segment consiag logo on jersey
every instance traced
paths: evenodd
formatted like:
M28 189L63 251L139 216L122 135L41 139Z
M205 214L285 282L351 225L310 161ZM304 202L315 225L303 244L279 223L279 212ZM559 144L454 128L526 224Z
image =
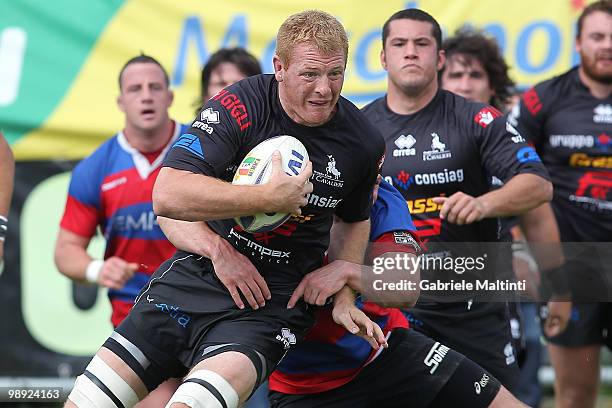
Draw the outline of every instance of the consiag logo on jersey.
M403 170L401 170L395 178L394 176L393 183L390 183L397 186L403 189L403 190L407 190L410 185L412 184L413 180L409 173L408 173Z
M516 154L517 160L522 164L530 162L541 162L541 160L534 148L530 146L520 148Z
M601 134L596 137L595 142L596 145L599 149L607 151L607 150L612 148L612 137L604 133Z
M494 121L495 118L502 116L502 113L498 110L490 106L486 106L488 107L483 108L475 115L474 120L477 124L484 128L485 128Z
M385 179L393 185L406 190L414 183L417 185L431 185L452 183L464 181L464 170L461 168L453 170L449 170L445 168L443 171L430 173L422 173L412 174L408 173L403 170L400 171L397 176L390 180L386 177Z

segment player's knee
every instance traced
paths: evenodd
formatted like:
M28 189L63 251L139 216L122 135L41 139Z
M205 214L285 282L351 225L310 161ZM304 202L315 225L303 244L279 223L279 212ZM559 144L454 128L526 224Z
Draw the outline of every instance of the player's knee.
M239 397L237 392L228 381L224 379L221 375L209 370L202 369L194 372L187 376L184 381L174 394L166 406L166 408L221 408L225 407L230 408L237 408L239 403Z
M83 374L77 377L74 387L68 397L69 401L74 405L65 405L69 407L75 406L82 408L86 407L103 408L131 407L137 403L139 399L135 392L126 381L98 356L95 356L85 370Z
M495 397L489 406L489 408L529 408L521 402L515 397L504 387L501 385Z
M593 405L597 394L598 387L585 384L581 386L572 385L565 387L557 387L555 391L561 407L568 407L591 406Z

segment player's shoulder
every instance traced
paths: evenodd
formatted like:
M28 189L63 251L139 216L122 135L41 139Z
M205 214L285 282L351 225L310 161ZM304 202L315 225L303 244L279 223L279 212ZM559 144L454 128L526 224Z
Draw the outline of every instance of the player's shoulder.
M273 104L276 97L275 87L276 81L272 74L260 74L243 79L221 90L210 99L209 103L222 105L217 109L224 109L229 117L233 118L240 130L244 131L256 123L258 117L262 116L264 117L268 116L269 107Z
M380 155L379 153L384 151L385 142L380 131L357 106L342 96L338 102L343 113L343 118L354 131L353 133L366 148L365 151L366 151L376 154L378 159Z
M543 81L536 84L533 88L539 97L540 99L551 100L559 99L561 97L566 98L573 87L579 83L578 67L574 67L566 72Z
M371 115L369 114L379 113L383 111L386 103L387 97L384 95L380 97L375 99L371 102L364 106L361 110L365 115Z
M210 99L219 101L223 106L231 108L240 103L248 103L250 104L265 103L275 94L273 86L276 81L273 74L260 74L245 78L228 86L220 91Z
M386 103L386 96L381 96L364 106L360 111L369 118L374 118L379 117L385 113Z
M76 166L75 171L78 171L82 169L100 169L104 168L106 163L116 158L118 154L122 151L119 141L120 133L117 133L103 143L93 151L90 155L86 157Z
M485 129L498 118L503 118L503 113L491 105L472 101L448 91L444 90L441 93L440 104L443 105L437 108L442 110L455 117L455 121L463 124L470 128L481 129Z

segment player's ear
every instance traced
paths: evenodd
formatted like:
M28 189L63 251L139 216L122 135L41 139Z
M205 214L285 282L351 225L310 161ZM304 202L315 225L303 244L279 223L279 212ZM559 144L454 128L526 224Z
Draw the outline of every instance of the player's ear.
M441 49L439 50L438 51L438 58L437 69L439 72L443 68L446 61L446 58L445 51Z
M169 89L168 92L168 106L169 108L172 104L174 99L174 93L173 91Z
M576 36L575 41L574 47L576 52L580 55L581 49L581 42L580 37Z
M383 48L380 53L380 58L381 66L386 70L387 70L386 57L385 53L384 48Z
M283 75L284 67L282 62L279 56L275 54L273 57L273 65L274 73L275 77L278 82L282 82L283 80Z
M125 107L123 99L123 95L121 92L117 97L117 104L120 110L125 113Z

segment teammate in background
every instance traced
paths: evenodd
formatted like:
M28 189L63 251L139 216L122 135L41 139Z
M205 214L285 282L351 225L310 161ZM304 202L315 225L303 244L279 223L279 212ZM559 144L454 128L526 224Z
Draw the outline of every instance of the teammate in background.
M382 132L388 148L382 174L400 190L411 207L420 239L431 242L498 242L498 217L519 214L550 200L552 189L545 170L535 152L520 138L513 139L500 112L491 106L470 102L449 92L439 89L438 74L445 62L440 26L432 16L418 9L409 9L398 12L389 18L383 28L381 63L388 73L388 94L363 108L364 113ZM443 303L423 292L417 305L407 312L411 326L463 354L489 371L510 391L518 377L518 367L512 346L506 302L491 303L479 302L470 297L460 301ZM491 192L486 174L496 174L506 183L500 188ZM428 204L416 206L417 201ZM489 267L489 274L497 273Z
M330 263L322 269L349 268L359 269L367 242L372 192L384 148L380 135L355 106L340 96L348 53L348 41L343 26L331 15L318 11L307 11L290 16L282 25L277 36L277 52L273 59L275 74L250 77L225 89L209 100L191 128L174 145L157 180L154 192L154 208L161 216L188 221L208 220L205 225L218 236L201 242L206 257L180 251L157 270L127 316L78 379L66 405L85 405L105 401L131 406L167 377L188 375L169 403L172 408L206 406L238 407L269 374L290 347L298 342L314 321L305 303L286 308L291 293L305 274L322 267L323 255L329 244ZM311 161L300 175L288 176L281 170L278 152L273 156L271 181L261 186L238 186L228 183L245 153L264 140L280 134L291 134L300 140L309 152ZM271 296L260 297L253 310L234 305L242 293L248 299L253 290L261 296L261 286L247 288L243 278L238 287L228 288L221 277L244 270L224 269L228 247L242 253L238 262L251 263L270 289ZM298 214L299 221L265 239L238 229L233 217L271 211ZM365 316L350 316L355 301L351 288L343 287L334 297L334 308L344 326L369 338L377 346L387 344L378 327ZM335 164L334 183L328 181L326 169L332 157ZM184 238L195 237L187 227ZM322 176L308 181L314 171Z
M446 55L446 61L441 74L441 87L472 101L491 105L501 111L509 110L515 84L509 76L508 67L495 39L472 28L467 27L459 29L454 36L444 40L442 47ZM553 268L561 264L551 264L550 259L534 259L525 246L519 243L526 240L531 244L559 242L559 232L550 203L546 203L517 217L501 219L504 232L503 240L520 242L513 246L513 268L518 279L526 279L535 289L537 285L537 265ZM536 304L528 302L509 303L510 309L512 333L516 346L524 350L523 359L519 358L521 375L514 394L530 406L539 406L541 394L537 376L540 365L541 346L539 328L536 321ZM557 334L566 328L569 318L569 303L550 303L549 306L550 313L547 326L549 332ZM525 333L525 344L521 343L522 329ZM535 250L535 256L543 252ZM493 177L493 186L498 179Z
M96 284L109 288L108 294L112 307L111 322L115 328L125 317L132 306L137 295L155 269L176 250L166 239L156 222L152 204L152 190L163 160L172 143L185 128L168 117L168 110L174 100L166 72L157 60L147 55L139 55L126 62L119 75L118 107L125 115L124 129L102 145L91 155L78 164L72 174L66 206L55 247L55 263L62 274L75 281ZM93 259L87 252L87 247L98 226L107 241L103 260ZM168 401L178 384L170 382L159 388L142 406L158 406Z
M8 215L13 189L14 179L15 163L13 155L9 145L1 132L0 133L0 273L1 275L3 270L4 250L4 244L8 229Z
M207 62L202 68L201 77L200 101L201 107L209 99L216 94L222 89L236 82L248 77L262 73L261 67L257 59L251 54L243 48L235 47L237 48L222 48L211 54Z
M524 94L519 108L509 118L522 134L531 138L550 173L554 187L553 209L560 229L561 240L567 242L610 242L612 234L612 154L610 149L612 141L612 0L597 1L586 7L578 19L576 35L576 49L580 56L580 65L559 76L538 84ZM549 339L548 350L555 373L556 407L594 407L598 388L600 351L602 345L612 346L612 305L609 292L600 294L606 283L590 286L589 297L581 300L591 299L595 302L606 299L609 303L590 303L574 304L571 320L565 332ZM609 249L605 255L588 248L580 259L568 259L568 270L565 278L569 281L573 299L579 299L588 282L600 282L602 272L610 274Z

